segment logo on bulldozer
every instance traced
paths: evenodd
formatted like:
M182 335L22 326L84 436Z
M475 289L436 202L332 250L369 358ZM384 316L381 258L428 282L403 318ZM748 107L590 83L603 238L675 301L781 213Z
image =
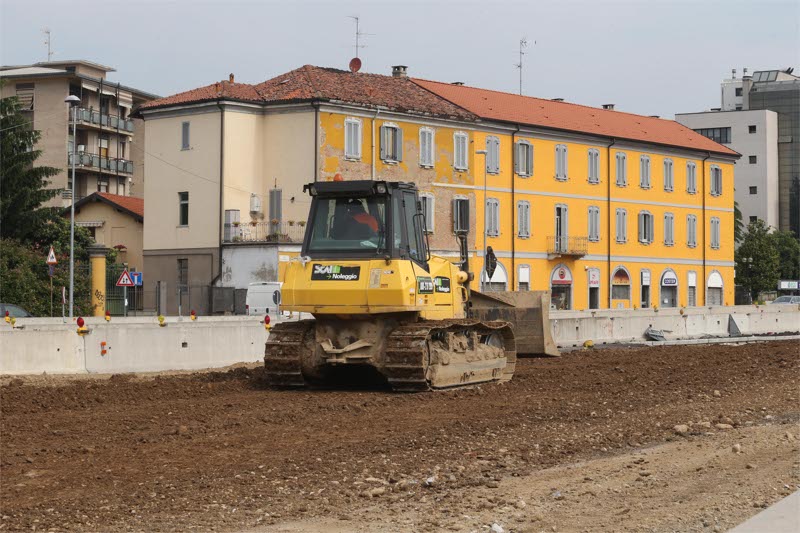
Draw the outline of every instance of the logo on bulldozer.
M444 277L439 276L439 277L434 278L435 292L442 293L450 293L451 291L450 282L450 278Z
M319 264L313 264L311 278L313 280L328 280L349 281L358 280L360 273L360 266L321 265Z

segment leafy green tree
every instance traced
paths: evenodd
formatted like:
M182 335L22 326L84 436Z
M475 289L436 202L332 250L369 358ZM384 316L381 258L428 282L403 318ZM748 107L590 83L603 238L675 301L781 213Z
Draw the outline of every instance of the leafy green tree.
M800 243L791 231L775 231L770 235L773 241L773 244L779 256L779 273L780 279L796 280L800 279Z
M743 216L741 210L739 209L738 202L734 201L734 235L735 243L739 243L742 241L745 228L743 222Z
M775 290L779 279L779 269L780 261L773 237L769 232L769 228L761 219L750 223L739 247L735 252L736 274L737 283L747 288L755 301L761 291Z
M46 189L51 177L59 173L61 169L45 166L34 166L42 151L33 149L41 134L30 127L29 118L23 115L17 96L0 99L0 238L15 238L26 242L36 233L36 229L56 215L55 209L43 208L42 204L53 198L59 193L59 189Z

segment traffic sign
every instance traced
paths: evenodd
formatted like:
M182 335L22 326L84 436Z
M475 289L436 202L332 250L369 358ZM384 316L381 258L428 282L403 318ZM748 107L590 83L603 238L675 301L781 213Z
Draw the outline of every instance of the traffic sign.
M134 283L127 269L122 271L122 272L119 278L116 283L116 286L125 287L133 287Z
M143 284L143 277L142 272L130 272L130 276L135 286L142 286Z
M53 247L51 246L47 257L46 262L49 265L56 265L57 263Z

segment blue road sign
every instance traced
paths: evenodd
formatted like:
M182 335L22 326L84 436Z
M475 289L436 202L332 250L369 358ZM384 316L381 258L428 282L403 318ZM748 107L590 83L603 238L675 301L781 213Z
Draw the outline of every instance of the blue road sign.
M135 286L142 286L143 284L143 277L142 272L130 272L129 274Z

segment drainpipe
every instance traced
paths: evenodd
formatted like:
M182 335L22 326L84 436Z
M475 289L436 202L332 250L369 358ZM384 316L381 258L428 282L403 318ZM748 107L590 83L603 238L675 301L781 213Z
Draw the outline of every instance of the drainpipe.
M315 117L315 126L314 133L315 137L314 170L314 180L315 182L319 181L319 153L320 149L319 130L319 102L315 102L311 104L314 109Z
M705 162L712 156L708 151L706 156L702 162L702 185L701 189L702 197L702 212L703 228L702 261L703 283L703 306L707 305L707 291L706 268L707 240L706 203L706 177Z
M372 120L371 129L371 180L375 181L376 169L376 157L375 150L376 146L375 139L375 124L378 116L380 112L380 109L376 109L375 114Z
M608 292L608 309L611 309L612 305L611 282L611 246L612 238L611 240L612 227L611 223L612 219L611 210L611 148L616 144L616 139L612 137L612 141L607 148L607 258Z
M516 175L515 174L515 158L516 154L515 145L515 138L521 129L520 125L516 125L516 131L512 132L511 147L512 152L511 177L511 197L512 203L511 207L512 229L511 239L512 238L511 250L512 254L511 277L511 290L514 291L516 286L516 265L515 256L516 230L515 226L516 222L516 215L515 188Z
M218 264L218 273L212 280L211 285L213 286L221 277L223 262L223 249L222 242L223 238L224 194L224 108L221 102L218 100L217 105L220 111L220 139L219 180L219 215L218 219L219 226L218 237L219 241Z

